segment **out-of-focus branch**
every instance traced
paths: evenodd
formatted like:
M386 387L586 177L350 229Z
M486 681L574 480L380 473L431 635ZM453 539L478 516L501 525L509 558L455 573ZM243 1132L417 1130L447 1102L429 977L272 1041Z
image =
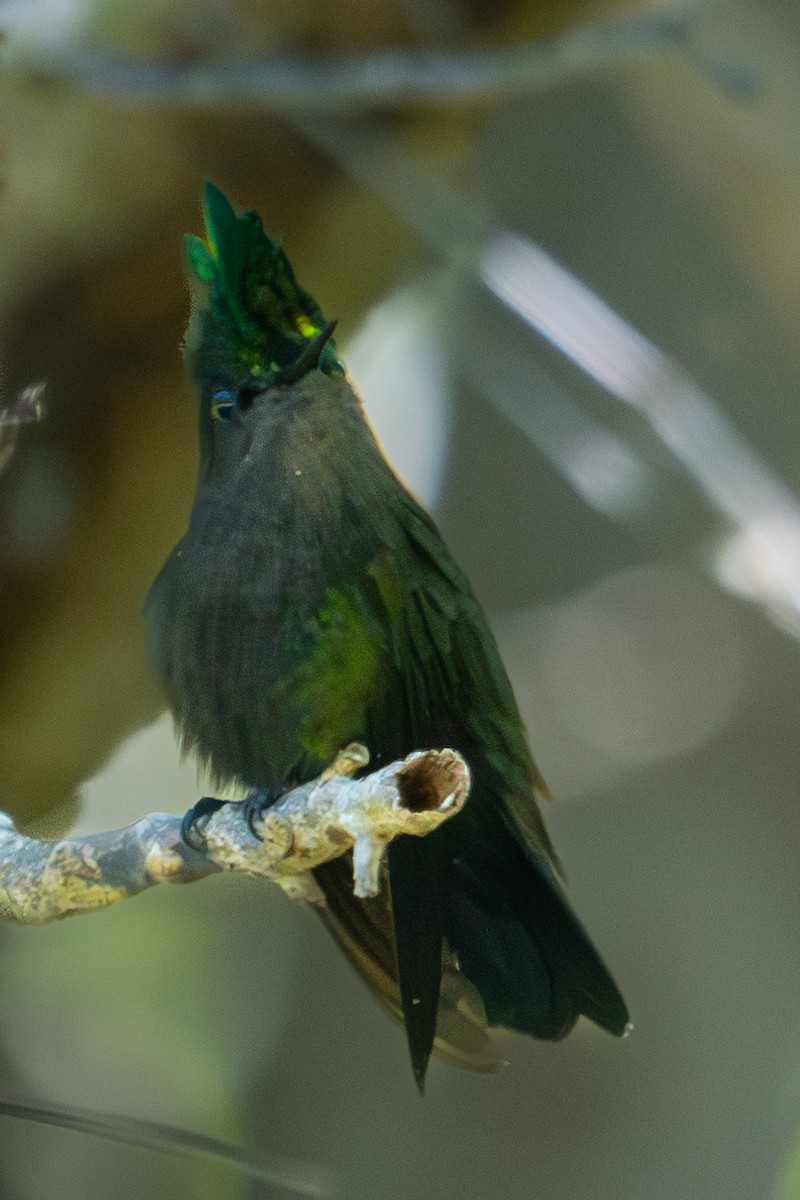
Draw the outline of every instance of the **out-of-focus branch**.
M100 1111L70 1104L60 1104L32 1098L0 1096L0 1116L78 1132L119 1144L143 1147L165 1154L199 1156L210 1161L227 1163L246 1177L280 1190L317 1200L322 1200L339 1193L333 1172L314 1163L290 1160L261 1150L252 1151L223 1140L173 1125L116 1112Z
M451 750L417 752L361 779L350 778L369 761L365 748L353 743L319 779L288 792L251 823L244 803L227 803L202 821L201 833L206 849L197 849L183 841L181 818L162 813L149 814L130 827L102 834L44 842L19 834L8 816L0 813L0 918L20 923L41 924L68 915L100 909L161 882L190 882L221 870L239 871L273 880L295 899L325 903L311 872L314 867L353 850L354 893L361 898L378 894L381 864L387 844L399 834L424 836L461 810L469 791L469 769L459 754Z
M20 428L40 421L44 414L43 394L46 384L41 381L27 387L20 392L15 401L5 409L0 410L0 475L6 467L15 449Z
M352 113L383 107L492 103L532 94L606 66L644 62L675 54L709 65L692 44L699 7L695 4L610 22L585 24L555 37L485 51L401 50L321 59L284 54L258 58L157 62L139 58L105 55L73 45L37 43L27 39L16 45L11 31L9 57L23 69L67 80L86 90L143 104L152 103L203 107L245 104L295 117L302 113ZM733 91L749 90L755 83L744 71L722 69L722 84Z

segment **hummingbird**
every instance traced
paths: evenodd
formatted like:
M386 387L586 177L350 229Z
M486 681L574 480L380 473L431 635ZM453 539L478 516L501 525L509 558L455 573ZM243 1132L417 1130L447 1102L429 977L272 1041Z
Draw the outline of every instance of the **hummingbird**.
M486 1028L498 1025L542 1039L562 1039L582 1014L617 1037L629 1026L625 1000L568 902L559 863L536 801L547 792L531 753L525 728L487 618L431 518L398 478L378 444L319 305L298 283L284 250L269 238L256 211L236 212L220 189L207 183L203 196L205 238L187 234L184 247L194 299L184 350L199 401L199 471L188 528L162 568L144 604L151 648L184 748L199 756L218 783L245 786L258 809L270 804L287 788L313 779L352 741L366 745L375 767L417 750L453 747L469 764L473 786L463 812L423 839L400 835L388 847L379 896L364 900L353 895L352 862L345 855L314 870L326 902L319 911L342 949L374 992L405 1024L413 1072L421 1091L433 1048L457 1063L482 1069L491 1065Z

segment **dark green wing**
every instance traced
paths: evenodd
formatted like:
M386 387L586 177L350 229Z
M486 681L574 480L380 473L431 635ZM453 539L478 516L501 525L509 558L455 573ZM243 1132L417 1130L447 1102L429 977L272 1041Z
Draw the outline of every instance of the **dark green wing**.
M404 538L371 562L367 574L374 586L372 604L389 636L382 676L390 681L383 703L371 710L367 742L387 759L415 749L448 745L460 750L470 764L474 786L463 814L426 839L403 838L394 843L389 856L390 896L366 909L343 889L342 866L327 868L319 879L329 899L329 924L365 978L379 962L383 983L376 988L388 1003L397 1003L397 987L386 984L392 970L399 971L401 998L415 1073L421 1081L435 1034L438 1004L439 1038L457 1055L475 1052L475 1032L481 1028L480 1005L458 996L458 980L472 998L478 992L489 1025L502 1025L546 1039L563 1036L581 1013L617 1035L623 1034L629 1016L619 992L568 903L559 878L557 862L534 797L534 785L540 781L504 668L481 610L429 518L405 495L401 511ZM438 996L443 957L450 969L441 1004ZM464 1025L447 1023L453 1012L470 1013Z

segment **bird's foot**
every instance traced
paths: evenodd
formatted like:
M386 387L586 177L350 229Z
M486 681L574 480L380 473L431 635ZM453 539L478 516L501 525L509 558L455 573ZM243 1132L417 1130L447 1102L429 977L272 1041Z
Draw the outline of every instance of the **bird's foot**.
M206 853L207 845L205 834L205 829L211 816L226 804L226 801L209 797L203 797L184 815L181 825L181 835L184 842L194 849L202 853Z
M249 793L242 802L244 816L251 831L256 838L263 841L262 829L264 812L277 802L288 789L276 790L258 789Z

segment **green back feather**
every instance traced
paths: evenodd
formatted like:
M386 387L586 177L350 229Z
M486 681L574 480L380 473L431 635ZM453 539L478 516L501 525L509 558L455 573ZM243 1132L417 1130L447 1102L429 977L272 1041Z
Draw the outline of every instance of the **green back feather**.
M192 375L201 386L239 386L250 381L268 380L271 374L291 366L326 323L315 300L299 286L284 251L265 234L260 218L254 211L235 212L225 195L212 183L205 184L203 206L206 231L205 240L190 234L184 239L187 264L193 284L193 307L186 342L186 355ZM333 370L339 359L332 339L325 347L319 364L323 371Z

